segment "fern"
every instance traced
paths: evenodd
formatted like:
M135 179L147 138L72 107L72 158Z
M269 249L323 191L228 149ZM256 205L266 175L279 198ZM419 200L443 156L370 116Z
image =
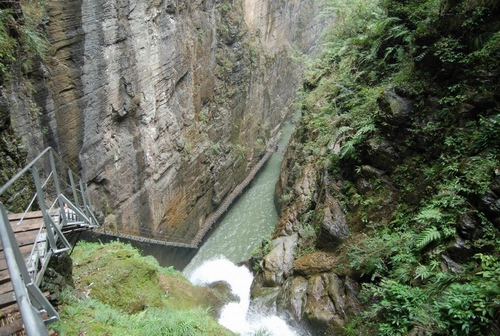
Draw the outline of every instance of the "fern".
M415 218L416 221L422 224L427 224L431 222L439 223L443 217L440 209L436 207L430 206L428 206L420 211L420 212Z
M440 232L438 231L436 227L432 226L428 228L427 228L421 232L418 236L416 240L416 247L420 249L421 249L433 242L440 240L442 236Z
M424 265L419 265L415 270L415 279L421 278L420 279L423 281L427 279L433 274L431 270L428 266Z

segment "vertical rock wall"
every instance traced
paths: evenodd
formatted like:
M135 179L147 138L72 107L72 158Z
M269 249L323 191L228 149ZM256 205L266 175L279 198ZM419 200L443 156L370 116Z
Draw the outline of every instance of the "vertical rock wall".
M124 233L161 239L190 240L206 217L244 176L265 150L265 143L290 111L301 74L301 63L292 59L311 51L326 23L318 19L319 7L313 0L273 2L269 0L220 1L210 0L181 1L163 0L142 1L136 0L55 0L48 3L48 21L46 28L52 45L48 60L11 84L11 100L26 100L14 89L28 77L37 92L31 96L41 111L37 117L30 116L26 109L12 107L11 114L18 133L25 139L32 156L48 145L57 149L67 162L79 170L94 192L94 203L110 224L109 228Z

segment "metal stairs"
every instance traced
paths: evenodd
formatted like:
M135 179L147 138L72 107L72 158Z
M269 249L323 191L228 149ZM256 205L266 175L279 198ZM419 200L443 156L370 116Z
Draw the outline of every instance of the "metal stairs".
M24 323L10 323L0 327L0 335L10 332L18 332L14 326L24 324L24 331L29 335L49 335L46 325L59 319L58 313L39 288L51 256L70 250L72 247L66 236L72 233L95 229L100 227L94 215L87 186L83 182L64 162L50 146L41 153L10 180L0 188L0 235L2 246L0 253L0 308L3 318L19 311ZM36 192L22 212L17 209L13 209L14 197L21 197L22 192L11 188L19 188L19 180L34 184Z

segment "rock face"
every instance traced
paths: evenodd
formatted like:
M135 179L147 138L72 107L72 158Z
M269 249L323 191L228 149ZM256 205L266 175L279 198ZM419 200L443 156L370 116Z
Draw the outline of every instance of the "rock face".
M329 194L327 194L324 205L323 212L323 219L321 223L320 230L317 240L317 245L322 248L335 248L341 244L348 236L348 231L349 233L346 217L338 201Z
M295 249L298 239L298 235L296 234L289 236L279 237L272 242L270 251L264 258L262 265L264 281L264 286L269 287L274 287L282 284L287 277L291 275L294 260L296 252Z
M302 152L299 128L293 137L285 155L276 189L275 198L280 209L280 219L277 224L270 246L269 253L265 255L252 285L252 296L259 305L259 310L263 309L261 305L266 304L269 311L276 312L285 316L290 316L290 320L307 330L304 334L311 332L315 335L336 335L352 316L359 316L361 303L358 297L361 286L347 274L338 271L339 259L336 251L348 237L349 231L347 218L338 199L334 197L329 186L335 185L327 175L322 176L317 173L323 171L314 160L300 160L300 167L296 166L297 158ZM312 221L318 229L313 238L304 231L302 222ZM294 242L295 249L287 254L286 242ZM384 175L383 172L366 166L365 170ZM304 216L312 212L316 214L313 218ZM282 195L292 195L290 199ZM268 298L263 301L259 297Z
M0 186L2 186L7 182L18 172L22 169L26 161L27 153L27 149L22 140L16 133L12 125L9 113L9 102L1 90L0 93ZM0 196L0 200L4 205L8 211L17 212L23 212L27 203L28 204L35 191L35 186L25 174L18 180Z
M23 78L29 78L37 93L22 95L23 77L11 83L9 89L10 112L17 131L27 144L30 156L34 156L46 146L53 146L73 168L80 171L94 195L93 202L104 217L113 214L111 230L148 237L181 241L190 240L206 217L242 179L265 150L265 144L288 114L299 82L301 65L291 57L311 52L326 23L318 19L320 3L310 0L279 3L267 0L217 1L212 0L170 1L107 0L98 2L87 0L56 1L48 2L48 20L46 27L51 46L47 61L32 69ZM23 102L31 97L41 112L34 116Z

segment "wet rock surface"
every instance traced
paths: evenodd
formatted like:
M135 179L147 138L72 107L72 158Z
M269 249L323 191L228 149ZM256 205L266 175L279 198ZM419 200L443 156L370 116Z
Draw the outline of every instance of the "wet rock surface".
M232 290L230 286L227 282L223 281L216 281L206 286L212 289L212 293L219 298L221 302L225 303L234 302L239 302L240 298L234 294L233 295Z

